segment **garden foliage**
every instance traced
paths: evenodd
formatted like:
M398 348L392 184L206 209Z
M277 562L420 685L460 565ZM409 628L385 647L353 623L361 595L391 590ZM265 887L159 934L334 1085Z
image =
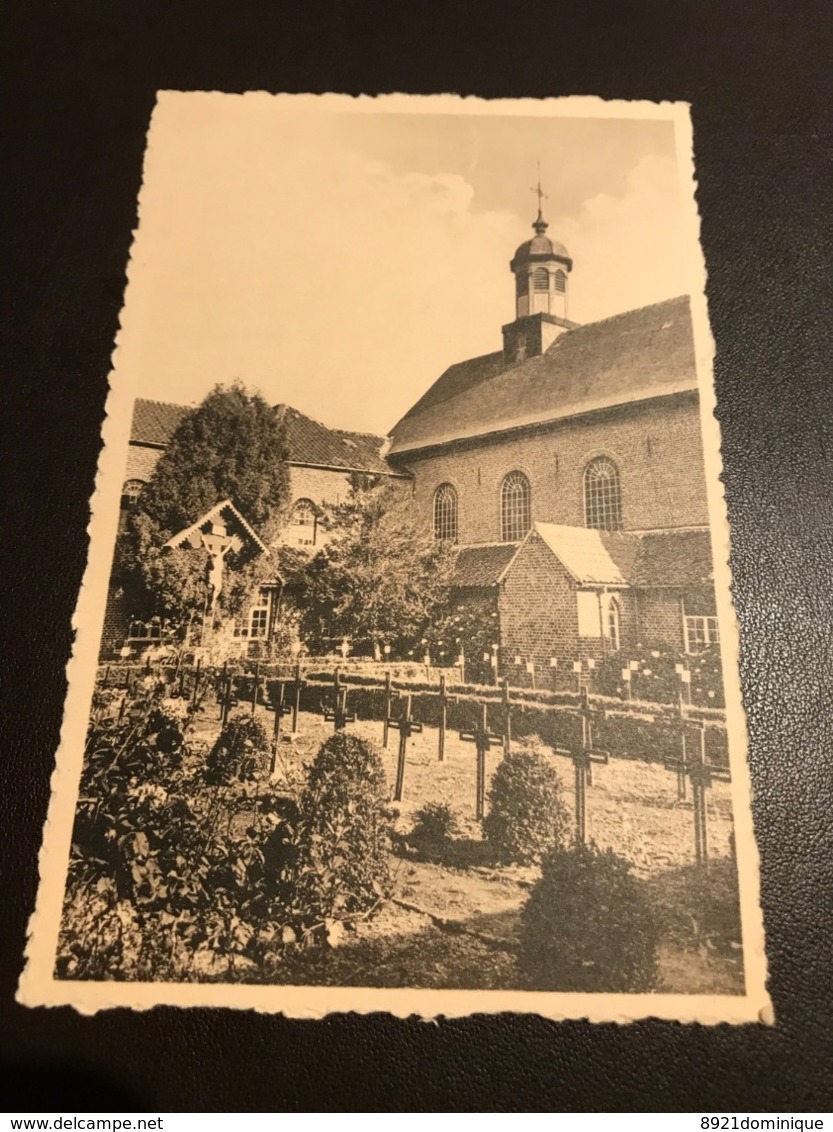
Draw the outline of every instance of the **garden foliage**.
M574 849L554 848L543 858L540 877L522 911L519 963L530 988L567 992L635 993L653 990L657 976L656 950L659 932L654 916L641 882L632 874L630 863L610 850L601 851L593 845Z
M424 858L441 861L446 853L454 836L458 832L459 826L457 815L452 807L446 803L428 802L415 813L413 827L407 838L409 844Z
M497 858L505 862L532 863L539 861L548 849L560 841L566 828L567 814L561 795L561 784L552 761L547 758L539 741L534 741L523 747L517 748L499 763L493 776L490 790L488 811L483 823L484 833Z
M301 633L314 652L326 641L347 638L354 642L366 641L380 653L387 643L396 657L412 650L447 595L454 555L446 545L435 541L419 522L409 494L400 486L354 476L346 502L328 508L320 521L330 535L327 545L292 579L291 589L301 611Z
M236 779L230 788L219 774L215 786L206 785L205 751L188 739L189 727L198 706L167 695L165 684L147 674L120 714L113 693L102 694L89 731L74 826L64 916L56 966L60 978L138 980L221 978L258 967L287 917L286 903L292 892L293 860L284 843L294 836L280 799L251 792L246 798L249 817L245 824L234 822L235 804L251 786Z
M242 781L254 781L258 772L264 770L265 756L269 746L265 730L262 724L249 713L242 712L229 719L207 757L205 768L205 781L211 785L228 785L235 779Z
M387 895L390 883L388 856L390 829L386 811L387 789L381 758L374 745L350 733L338 731L322 745L310 768L307 783L300 800L298 906L307 919L306 929L318 925L325 929L332 943L339 932L334 926L349 915L365 912Z

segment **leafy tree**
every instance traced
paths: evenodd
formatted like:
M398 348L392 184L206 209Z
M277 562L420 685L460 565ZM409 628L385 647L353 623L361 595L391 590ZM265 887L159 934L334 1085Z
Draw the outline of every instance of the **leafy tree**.
M437 542L415 514L409 493L399 485L381 481L378 477L353 477L347 501L329 508L323 517L323 526L332 533L330 541L307 565L296 581L296 591L302 611L302 632L309 640L318 636L323 622L330 636L372 641L379 648L388 642L395 653L401 653L422 636L433 617L446 599L455 553L444 544Z
M278 413L259 394L250 394L237 382L229 387L216 386L196 409L183 418L142 493L117 544L114 573L128 593L135 615L144 617L160 612L184 622L199 614L205 599L206 554L187 548L172 550L164 545L173 536L224 499L230 499L267 545L275 538L288 500L289 484L282 425ZM253 554L249 547L226 556L227 580L219 599L225 613L235 614L243 607L256 586L274 577L277 567L271 556Z
M196 409L182 420L141 495L138 509L170 536L187 526L222 499L230 498L261 536L272 534L266 528L273 523L288 499L288 477L280 418L276 411L258 394L251 394L238 382L228 387L216 386Z

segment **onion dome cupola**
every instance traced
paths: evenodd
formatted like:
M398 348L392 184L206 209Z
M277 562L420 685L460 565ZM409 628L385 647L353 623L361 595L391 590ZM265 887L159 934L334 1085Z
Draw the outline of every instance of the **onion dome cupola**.
M542 202L544 195L539 184L536 189L539 199L539 205L537 217L532 226L535 233L534 237L519 246L509 266L515 276L516 318L540 313L567 319L568 279L573 263L565 246L546 235L548 224L542 215Z
M559 336L577 325L568 319L569 274L574 266L565 246L546 235L548 224L542 214L542 202L545 196L541 188L540 179L534 191L538 197L538 213L533 225L535 236L518 247L510 263L510 268L515 277L515 320L502 327L506 365L513 365L545 352Z

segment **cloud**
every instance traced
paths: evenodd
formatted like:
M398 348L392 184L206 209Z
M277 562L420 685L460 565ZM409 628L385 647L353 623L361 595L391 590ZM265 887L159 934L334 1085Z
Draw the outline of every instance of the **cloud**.
M208 120L203 129L170 129L153 134L140 230L133 256L143 269L134 273L123 322L128 344L118 366L136 379L141 396L198 401L213 384L239 378L275 402L286 402L332 426L386 432L450 363L501 348L501 325L513 317L513 285L508 263L516 246L529 235L529 217L476 207L476 181L457 173L394 170L385 160L338 143L337 131L318 133L314 127L247 134L233 115L219 127ZM679 198L673 161L647 156L630 171L622 196L598 195L586 201L579 214L551 224L550 233L566 243L575 261L570 300L570 316L585 322L683 292Z
M668 158L647 155L629 172L622 196L603 194L589 198L576 218L565 220L560 227L575 264L571 280L571 314L577 321L588 322L685 293L690 286L690 248L686 244L686 228L682 222L681 198L676 164Z

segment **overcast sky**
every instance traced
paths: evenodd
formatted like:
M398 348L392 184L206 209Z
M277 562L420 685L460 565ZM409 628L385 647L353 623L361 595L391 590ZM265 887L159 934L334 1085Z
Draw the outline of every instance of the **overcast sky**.
M285 402L331 426L385 433L450 363L501 348L501 325L513 318L513 286L508 264L517 245L530 237L537 204L532 192L540 159L549 235L565 243L576 264L570 280L569 316L584 323L690 291L690 186L681 191L675 156L674 125L662 120L425 113L354 112L342 101L336 110L274 97L192 94L163 95L153 120L115 380L135 381L135 395L187 403L198 401L214 384L239 379L274 402Z

